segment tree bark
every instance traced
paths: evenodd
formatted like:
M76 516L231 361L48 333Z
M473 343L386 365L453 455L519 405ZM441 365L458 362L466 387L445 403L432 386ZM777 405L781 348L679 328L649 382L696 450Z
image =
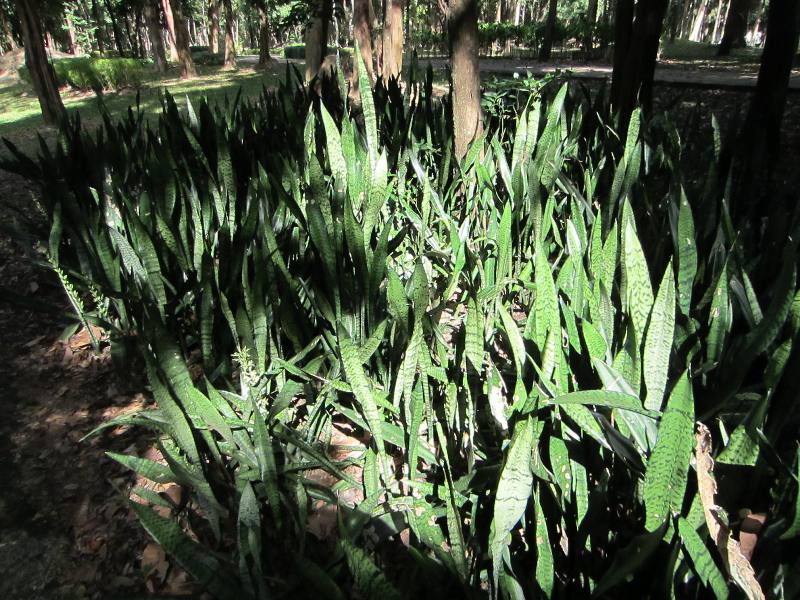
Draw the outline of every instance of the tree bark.
M259 4L258 8L259 26L258 38L259 56L258 65L264 67L271 61L270 50L270 31L268 10L266 5Z
M174 62L179 62L180 60L176 41L175 16L173 13L173 0L161 0L163 10L167 27L167 38L169 45L170 59ZM180 14L180 6L178 6L178 14Z
M327 53L327 47L328 29L330 18L330 12L329 3L325 0L316 0L313 9L313 13L305 31L305 43L306 81L311 81L318 73L324 59Z
M483 128L480 100L480 80L478 54L479 47L478 26L478 0L450 0L447 10L447 23L450 48L453 97L452 101L453 123L455 138L455 154L458 159L463 159L473 141L481 135Z
M557 13L557 0L549 0L547 16L544 33L539 55L539 60L545 61L550 59L555 32Z
M598 4L597 0L589 0L587 10L586 27L583 44L585 53L589 53L593 50L594 32L594 28L597 18L597 14Z
M222 0L225 21L224 24L225 33L224 42L224 66L227 68L235 68L236 64L236 55L234 35L234 16L231 0Z
M648 111L652 104L652 93L653 79L661 32L669 0L650 0L638 2L634 11L633 0L619 0L615 32L619 37L615 40L614 65L612 80L612 103L619 118L619 127L622 134L626 132L630 116L636 104L637 94L643 110Z
M105 41L103 36L102 19L101 10L97 0L92 0L91 5L92 17L95 24L95 38L98 46L98 50L101 54L105 52Z
M178 58L178 62L181 68L181 77L185 79L195 77L197 73L190 51L188 33L185 20L182 15L181 9L180 0L164 0L168 2L172 10L172 14L174 31L174 45Z
M718 56L728 56L733 48L740 48L745 46L745 37L747 29L749 14L753 4L752 0L731 0L728 11L724 29L723 36L718 49Z
M703 28L707 16L708 0L701 0L697 13L695 17L689 39L692 41L700 41Z
M105 7L111 21L114 40L115 45L120 56L123 57L127 55L124 49L123 39L123 35L118 23L117 18L108 0L104 0Z
M388 81L392 77L399 78L402 70L403 50L403 0L386 0L386 11L384 23L382 51L383 55L382 65L383 65L382 73L384 80Z
M219 52L219 39L220 35L219 12L219 0L209 0L208 6L209 40L209 49L211 53L215 54Z
M779 162L781 126L793 62L798 45L798 0L770 0L767 18L766 40L761 60L756 89L739 137L737 157L732 171L739 180L734 197L734 203L748 205L744 210L755 208L756 199L764 195L758 192L764 182L763 172ZM735 212L742 213L741 208Z
M165 73L167 67L165 51L161 34L160 5L157 0L145 0L144 5L144 15L154 62L157 72L161 73Z
M727 12L725 9L725 0L719 0L716 14L714 27L711 38L711 44L717 44L719 37L719 33L725 21L725 16ZM728 7L730 4L728 2Z
M353 26L354 38L358 43L361 56L370 79L370 81L374 81L374 71L371 29L370 10L371 0L354 0L353 13ZM357 81L357 69L353 69L354 81Z
M66 118L66 111L60 97L53 68L48 59L44 44L40 18L38 0L15 0L16 10L20 25L25 53L25 60L41 109L44 122L50 125L56 125Z

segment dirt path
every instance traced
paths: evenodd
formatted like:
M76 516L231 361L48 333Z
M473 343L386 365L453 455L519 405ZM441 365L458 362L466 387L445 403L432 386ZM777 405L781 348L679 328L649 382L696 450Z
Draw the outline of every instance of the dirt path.
M125 503L125 494L133 478L104 454L104 449L127 452L146 444L139 434L116 431L81 443L80 439L101 421L142 405L143 397L127 389L115 375L107 356L95 357L81 336L73 337L68 344L57 341L62 326L57 315L32 311L0 301L0 382L0 583L0 598L7 600L75 600L89 598L111 598L144 590L138 562L146 539ZM32 267L4 234L0 238L0 285L31 302L47 303L65 309L65 298L55 277ZM0 170L0 200L30 202L30 190L19 180ZM0 207L4 224L9 215Z

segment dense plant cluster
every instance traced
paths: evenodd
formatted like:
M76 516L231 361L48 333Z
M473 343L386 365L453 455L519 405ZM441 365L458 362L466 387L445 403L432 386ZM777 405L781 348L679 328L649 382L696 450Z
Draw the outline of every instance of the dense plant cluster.
M603 121L605 102L561 89L506 96L516 109L497 115L463 161L453 158L448 99L433 99L431 72L424 81L371 89L361 68L361 108L357 114L335 94L321 100L302 87L299 75L255 101L180 107L168 95L154 127L135 112L91 135L76 120L63 130L58 147L5 165L42 184L46 253L74 299L80 321L105 327L117 352L130 340L143 358L157 408L108 423L144 426L157 432L164 463L123 455L112 456L155 483L178 482L191 491L191 501L170 520L149 507L169 503L145 487L134 488L132 505L153 537L216 597L430 598L456 597L727 597L729 593L789 595L798 589L797 422L784 393L800 325L796 236L776 241L785 249L782 265L765 265L739 240L713 170L703 191L686 191L679 167L680 143L668 122L642 126L636 113L623 141ZM734 538L744 506L767 515L751 565ZM756 290L750 275L758 268L778 273L770 285Z
M82 91L99 90L119 90L125 88L138 88L146 74L149 61L131 58L107 57L77 57L71 58L56 59L52 61L57 83L59 87L69 86ZM26 66L22 66L19 70L20 75L23 80L30 83L30 75Z

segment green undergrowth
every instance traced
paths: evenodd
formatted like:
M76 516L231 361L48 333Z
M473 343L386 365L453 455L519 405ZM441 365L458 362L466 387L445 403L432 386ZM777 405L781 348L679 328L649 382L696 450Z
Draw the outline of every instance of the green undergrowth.
M453 156L449 96L433 98L431 71L423 79L371 89L362 75L360 108L345 105L334 81L323 87L322 99L304 87L297 72L274 90L217 104L164 97L157 122L132 111L92 132L73 120L52 150L43 144L35 160L18 153L3 165L41 184L44 227L20 222L65 285L80 325L99 324L109 335L115 361L124 367L141 357L157 407L106 423L149 428L157 434L164 462L114 454L114 458L155 483L178 482L192 498L172 519L153 511L165 498L138 487L131 505L150 534L211 594L220 598L478 598L679 597L788 597L798 589L797 423L791 381L800 322L796 235L770 240L783 253L781 262L760 251L765 240L741 240L725 201L724 176L712 165L704 188L687 190L678 167L681 144L667 117L643 122L635 112L624 139L617 137L604 99L548 84L505 95L513 110L496 112L462 161ZM751 565L719 531L739 533L743 508L767 515ZM712 431L696 445L696 420ZM774 272L764 285L752 284L752 275ZM717 461L713 477L706 465L709 451Z

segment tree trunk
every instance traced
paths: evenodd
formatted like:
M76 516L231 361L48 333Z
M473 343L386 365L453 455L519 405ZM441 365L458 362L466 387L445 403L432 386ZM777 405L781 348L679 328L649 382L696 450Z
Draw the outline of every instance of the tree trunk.
M740 48L745 46L745 35L747 31L748 19L752 4L752 0L731 0L725 23L724 33L718 49L718 56L728 56L733 48Z
M144 5L144 15L151 47L151 51L156 69L158 73L165 73L167 66L164 46L161 34L160 9L160 5L157 0L145 0Z
M402 70L403 48L403 0L386 0L386 10L384 22L382 51L383 55L382 66L383 64L382 75L386 82L392 77L399 78Z
M738 178L734 195L734 204L738 205L736 212L741 214L749 209L755 214L757 200L764 197L765 171L773 168L780 160L780 142L781 126L793 62L798 45L798 0L770 0L768 9L766 39L762 55L756 88L738 142L738 149L731 172Z
M545 61L550 59L555 32L557 13L557 0L549 0L547 16L543 37L543 39L539 55L539 60Z
M208 9L209 39L209 49L211 53L215 54L219 52L219 39L220 35L219 14L219 0L209 0Z
M49 62L44 45L37 0L15 0L16 12L21 29L25 54L25 62L30 74L31 80L40 105L44 122L50 125L56 125L66 117L66 111L60 97L53 68Z
M313 13L311 19L307 25L305 33L305 42L306 80L310 82L317 74L327 53L328 28L330 17L329 3L325 0L316 0L313 9Z
M232 0L222 0L225 21L224 24L225 31L224 46L224 66L227 68L236 68L236 54L234 36L234 15L232 5Z
M101 54L105 52L105 43L103 35L102 18L101 10L98 4L97 0L92 0L91 8L92 10L92 15L95 22L95 36L98 48L98 50Z
M111 21L114 40L115 45L120 56L123 57L127 55L124 49L123 39L123 35L118 23L117 18L110 4L109 0L104 0L105 7Z
M479 47L478 26L478 0L450 0L447 12L447 22L450 49L453 93L452 104L456 158L461 159L466 155L471 143L481 135L483 127L480 103L480 80L478 54Z
M711 44L717 44L719 39L719 33L725 20L725 16L727 11L725 9L725 0L719 0L717 10L714 27L711 39Z
M370 79L370 81L374 81L374 72L371 30L370 9L371 0L354 0L353 15L353 26L354 38L358 43L360 52L366 69ZM353 74L355 82L357 80L357 73L355 68Z
M180 0L164 0L169 2L172 12L174 32L174 44L181 69L181 78L191 78L197 75L196 69L190 52L188 34L185 21L182 15Z
M267 7L266 5L259 5L258 9L259 23L259 31L258 38L259 56L258 65L264 67L271 61L270 50L270 36L269 17Z
M587 54L592 52L593 47L593 41L594 28L597 18L597 13L598 5L597 0L589 0L586 15L587 15L583 42L584 50Z
M180 60L177 43L176 42L175 15L173 9L173 0L161 0L163 10L167 27L167 37L169 45L170 57L171 61L175 62L179 62ZM178 4L177 14L180 14L180 7Z
M615 41L614 68L612 80L612 102L619 119L619 127L622 134L626 133L629 120L638 96L643 110L648 111L652 104L652 93L653 79L661 32L669 0L651 0L638 2L634 12L632 0L618 0L616 32L620 37ZM633 14L633 21L628 20Z
M700 41L707 14L708 4L708 0L701 0L701 2L696 15L689 38L692 41Z

